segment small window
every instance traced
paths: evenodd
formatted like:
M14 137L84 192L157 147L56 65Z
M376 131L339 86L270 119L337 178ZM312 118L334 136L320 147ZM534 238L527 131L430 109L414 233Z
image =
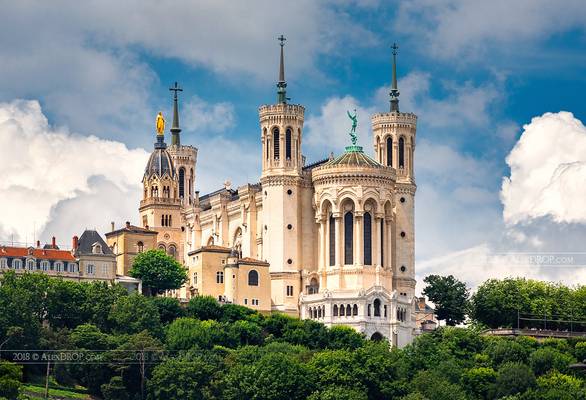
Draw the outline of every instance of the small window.
M44 260L42 261L41 262L41 270L46 271L50 270L49 269L49 261Z
M406 234L403 230L400 234L401 237L404 238L406 237Z
M99 244L95 244L93 247L92 252L95 254L102 254L102 246Z
M216 280L217 284L223 284L224 282L224 272L222 271L218 271L216 275Z
M248 304L248 300L246 297L244 300L244 304L247 305Z
M2 258L1 260L0 258L0 268L7 268L7 260L6 258Z
M405 197L401 197L400 200L401 203L405 203L406 200Z
M28 260L27 261L27 269L31 271L36 269L36 264L34 260L30 259Z
M255 270L251 270L248 274L248 285L251 286L259 286L259 279L258 272Z
M78 272L78 267L76 263L70 263L68 264L69 272Z
M102 274L103 276L107 276L108 274L108 264L103 264L102 267Z
M92 264L88 264L86 267L86 273L89 275L94 275L95 273L95 266Z
M18 259L14 259L12 262L12 265L13 269L17 270L22 269L22 260Z
M198 273L196 272L194 273L193 274L193 281L192 281L194 286L197 285L198 281Z
M338 307L339 306L335 305L333 307L333 316L338 316Z
M402 271L400 272L405 272L406 271L406 267L404 266L405 265L401 266L400 270Z
M288 297L292 297L293 295L293 286L289 285L286 288L286 292Z
M375 299L374 302L374 316L376 317L380 317L381 315L381 309L380 311L381 302L379 299Z
M142 253L144 250L144 243L141 241L140 240L137 244L137 251L138 253Z

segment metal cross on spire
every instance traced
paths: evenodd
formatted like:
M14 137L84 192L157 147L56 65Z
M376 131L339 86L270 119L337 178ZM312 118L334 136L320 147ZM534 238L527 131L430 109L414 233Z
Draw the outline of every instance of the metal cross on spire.
M280 42L280 46L283 47L284 45L284 41L285 43L286 39L282 34L277 38Z
M174 86L170 87L169 90L174 92L174 100L177 100L177 92L182 91L184 90L180 87L179 88L177 81L176 83L175 81Z

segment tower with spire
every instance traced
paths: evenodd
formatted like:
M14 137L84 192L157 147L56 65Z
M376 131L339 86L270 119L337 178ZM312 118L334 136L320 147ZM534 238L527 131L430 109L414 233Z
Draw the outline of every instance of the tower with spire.
M417 124L417 117L414 113L399 112L399 91L397 83L397 65L398 45L394 42L391 47L392 51L392 79L390 93L390 112L376 113L371 118L375 159L381 164L395 169L397 177L395 205L397 209L397 218L394 235L393 241L394 254L392 255L393 285L399 293L406 293L413 296L415 285L414 262L414 199L416 188L414 173L414 155Z
M303 179L302 135L304 120L304 106L290 103L286 92L287 85L285 77L284 50L285 38L282 34L278 38L280 49L280 56L276 104L264 105L259 108L262 150L262 169L261 180L263 195L263 220L262 239L263 259L270 263L271 282L274 293L286 294L286 287L294 287L299 292L300 272L303 264L302 237L303 232L301 210L311 208L311 197ZM298 309L296 299L279 295L273 299L275 309L287 312Z

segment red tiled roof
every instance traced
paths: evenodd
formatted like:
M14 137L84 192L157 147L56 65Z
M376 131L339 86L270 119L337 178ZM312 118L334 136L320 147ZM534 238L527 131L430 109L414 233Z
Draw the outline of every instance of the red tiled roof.
M105 233L106 237L124 232L137 233L152 234L156 234L159 232L141 227L130 225L128 226L124 226L123 228L109 232Z
M0 246L0 257L21 257L25 258L31 256L40 259L52 260L75 261L75 258L70 251L65 250L45 249L35 248L32 250L32 254L29 255L29 248L25 247L20 247Z
M214 252L218 253L219 252L224 253L228 253L232 250L230 248L217 245L210 245L208 246L203 246L188 253L188 255L191 255L196 254L202 252Z

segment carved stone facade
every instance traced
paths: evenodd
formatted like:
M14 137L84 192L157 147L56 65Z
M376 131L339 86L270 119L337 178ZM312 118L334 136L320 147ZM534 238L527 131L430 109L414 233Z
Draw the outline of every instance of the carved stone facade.
M175 144L168 149L159 138L145 172L144 197L139 208L144 228L157 231L157 245L167 250L174 245L178 259L189 269L189 280L185 286L171 294L185 300L200 294L212 295L220 300L244 305L263 311L278 311L323 322L328 325L348 325L373 338L388 338L394 345L402 346L410 342L415 331L414 198L416 188L413 169L417 117L413 114L398 112L398 89L394 91L395 110L372 116L374 158L368 157L360 146L348 146L341 155L307 165L302 155L304 107L286 102L283 58L277 104L260 106L259 113L262 169L259 182L234 188L227 182L217 191L201 196L194 192L197 148L179 145L178 131Z

